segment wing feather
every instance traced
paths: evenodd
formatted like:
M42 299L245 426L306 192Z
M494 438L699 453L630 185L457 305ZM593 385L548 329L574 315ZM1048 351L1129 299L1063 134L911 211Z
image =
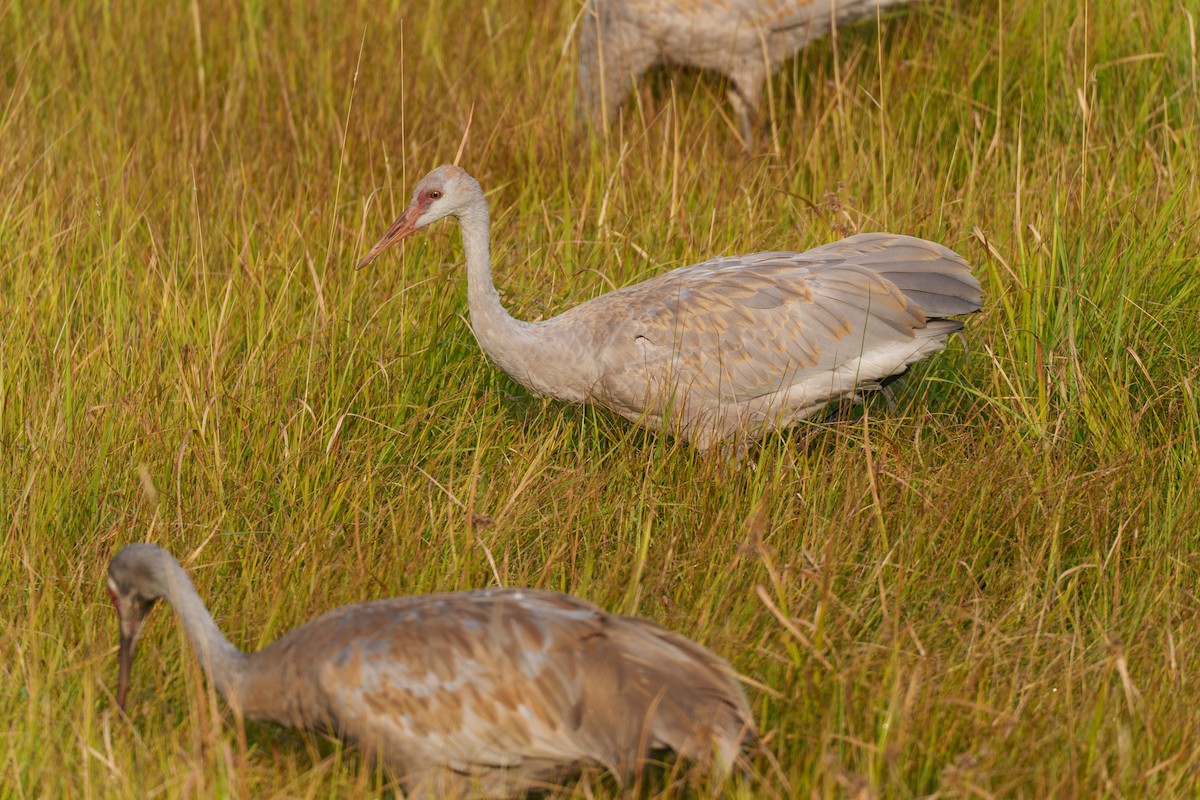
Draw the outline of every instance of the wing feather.
M465 775L501 768L520 771L527 764L544 773L547 764L604 763L570 732L580 726L585 675L574 646L598 629L603 612L584 602L551 593L495 590L390 600L351 606L316 620L275 645L286 646L286 639L300 636L323 654L307 667L330 728L369 747L413 773L446 766Z
M717 405L733 401L741 403L783 392L792 384L837 369L877 348L892 348L914 339L931 319L945 313L966 313L979 307L979 287L965 262L950 250L929 241L887 234L863 234L801 253L773 252L721 258L679 269L571 310L563 317L594 317L593 329L611 332L601 346L603 362L600 392L617 410L644 411L648 397L662 396L663 387L685 387L688 403Z
M615 617L575 597L531 590L491 590L386 600L344 607L311 621L253 656L254 668L242 693L250 718L271 719L305 729L323 729L360 743L388 763L408 788L477 785L494 794L515 794L559 780L585 764L598 764L625 776L649 747L671 747L691 758L719 753L725 768L752 728L749 709L729 666L700 646L640 620ZM282 694L294 705L281 708Z

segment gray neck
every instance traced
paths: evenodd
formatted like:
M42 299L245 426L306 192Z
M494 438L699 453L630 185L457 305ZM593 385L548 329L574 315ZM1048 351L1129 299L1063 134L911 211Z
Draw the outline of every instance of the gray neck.
M169 559L167 571L162 580L163 598L169 602L177 614L204 670L219 692L231 706L240 706L243 682L250 658L227 640L215 622L184 571L174 559Z
M546 368L561 362L561 355L543 333L543 324L516 320L503 307L493 281L490 253L490 224L486 201L481 194L474 203L458 217L462 234L468 274L468 300L473 332L482 349L510 377L533 391L544 394L552 393L539 377Z

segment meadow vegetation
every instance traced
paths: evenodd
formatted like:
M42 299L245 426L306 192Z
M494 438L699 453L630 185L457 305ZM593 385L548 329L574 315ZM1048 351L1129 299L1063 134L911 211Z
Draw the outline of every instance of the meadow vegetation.
M1196 10L1165 1L933 0L853 26L797 55L771 82L761 152L744 157L719 77L660 68L641 85L607 144L577 136L572 1L278 3L250 0L152 4L6 1L0 7L0 795L7 797L369 797L388 790L387 777L336 741L235 721L205 681L172 615L155 611L136 664L128 719L115 710L117 624L103 587L106 561L125 542L153 540L179 555L232 642L255 649L324 609L361 599L504 584L570 591L615 611L651 617L727 656L742 673L767 746L736 795L771 797L1192 797L1200 785L1200 502L1200 64ZM497 283L515 315L542 318L608 290L717 254L812 247L858 230L890 230L938 240L966 256L984 285L986 307L943 354L922 363L884 399L765 440L741 466L637 429L604 412L535 399L487 362L470 333L458 231L444 223L360 272L353 265L404 206L416 178L457 156L490 193ZM683 778L672 768L644 783L647 796L674 795ZM589 776L563 796L616 796L604 776Z

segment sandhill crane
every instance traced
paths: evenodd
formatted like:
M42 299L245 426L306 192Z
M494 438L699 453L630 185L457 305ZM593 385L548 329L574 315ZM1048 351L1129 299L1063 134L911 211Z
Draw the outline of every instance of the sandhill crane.
M571 402L597 402L637 424L686 436L700 451L719 444L740 457L752 437L815 414L828 403L874 387L929 354L940 351L963 323L941 318L980 310L981 287L962 258L941 245L912 237L878 233L857 235L804 252L768 252L716 259L671 271L642 283L605 294L540 323L515 320L503 307L492 279L488 205L479 184L461 168L445 164L427 175L415 187L411 203L357 266L362 267L417 230L450 215L460 222L466 261L471 324L481 348L507 374L533 392Z
M757 116L764 80L797 50L829 32L832 26L858 19L908 0L676 0L588 0L580 21L579 48L580 106L593 127L605 127L613 121L630 88L648 68L661 63L672 63L717 71L727 76L732 84L727 95L738 119L745 148L753 147L753 118Z
M254 653L241 652L224 637L178 562L160 546L134 543L122 549L109 564L108 587L120 626L118 705L125 708L134 655L146 619L156 601L163 598L175 609L206 674L231 707L247 717L300 729L326 731L360 744L383 761L413 796L509 796L555 784L587 764L605 767L624 780L653 751L669 749L727 774L754 733L751 713L731 665L700 645L643 619L612 615L576 597L547 591L498 589L387 599L340 607L317 618Z

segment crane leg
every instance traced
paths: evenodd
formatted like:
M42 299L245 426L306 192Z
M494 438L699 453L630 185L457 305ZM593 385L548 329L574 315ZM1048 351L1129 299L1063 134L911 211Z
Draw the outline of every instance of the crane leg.
M728 91L728 100L738 121L740 136L744 150L748 153L752 152L755 145L751 111L741 93L735 88L731 87Z
M755 147L755 131L757 126L762 87L765 77L756 71L736 74L732 76L733 85L728 92L728 99L738 121L743 146L747 154L752 153Z

